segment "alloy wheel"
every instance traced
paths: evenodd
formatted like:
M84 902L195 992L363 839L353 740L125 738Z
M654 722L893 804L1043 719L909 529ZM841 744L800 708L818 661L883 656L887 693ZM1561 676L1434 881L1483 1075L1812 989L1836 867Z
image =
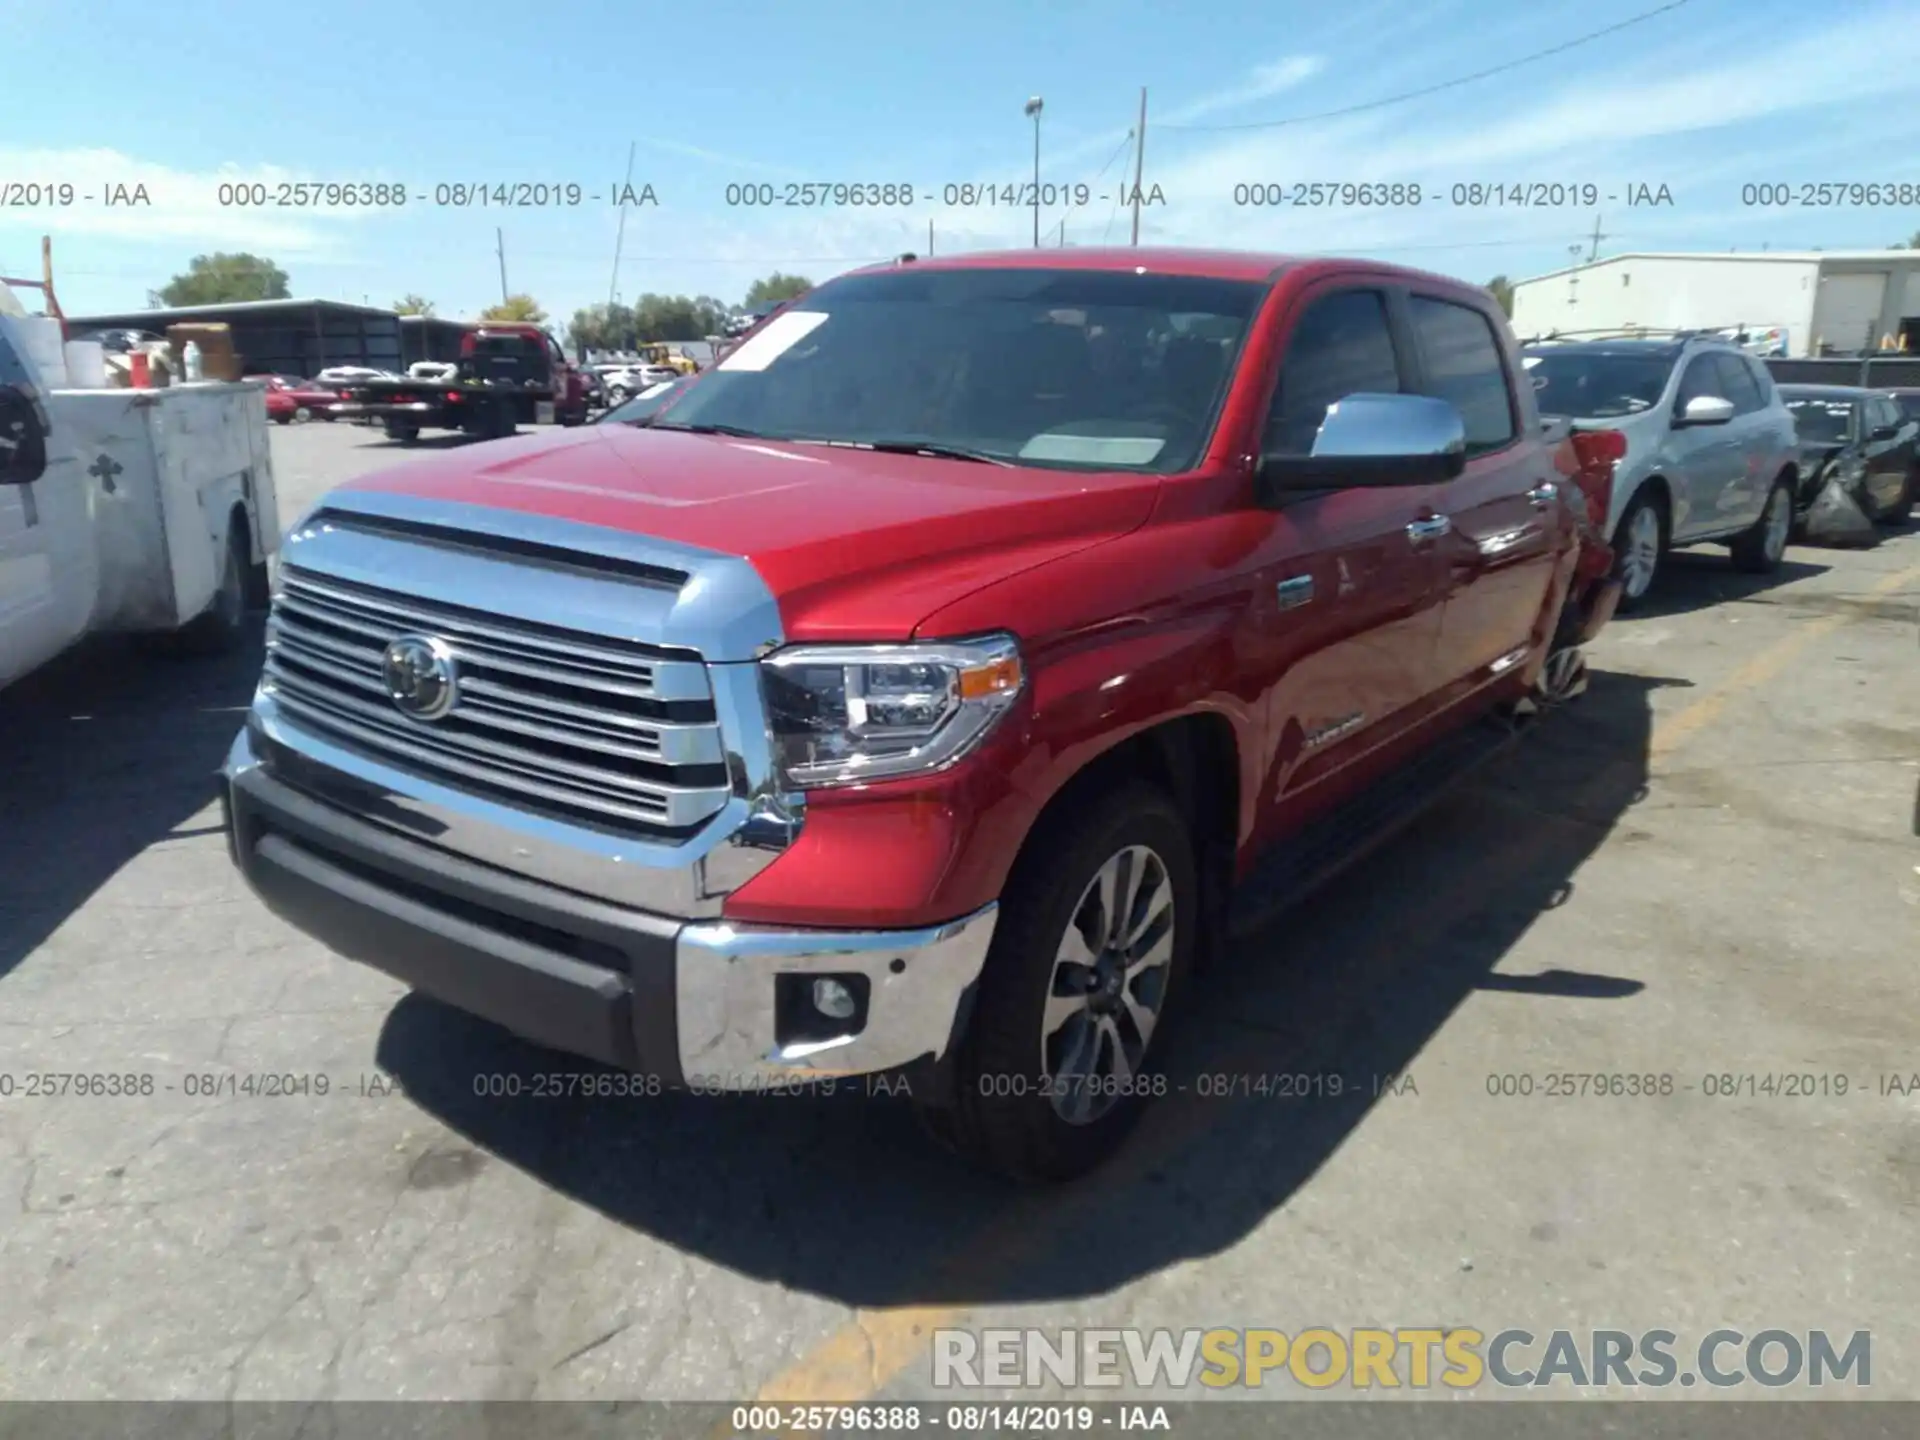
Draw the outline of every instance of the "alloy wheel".
M1634 516L1628 531L1621 564L1621 576L1625 597L1636 600L1643 597L1650 587L1659 562L1660 542L1660 521L1658 513L1650 506L1643 506Z
M1055 1113L1069 1124L1088 1125L1101 1118L1129 1093L1161 1015L1172 970L1176 917L1172 884L1162 858L1149 847L1134 844L1110 856L1087 885L1058 944L1042 1020L1041 1068Z
M1769 498L1766 514L1766 527L1764 535L1764 555L1769 562L1775 562L1783 555L1792 523L1792 508L1786 489L1776 486Z

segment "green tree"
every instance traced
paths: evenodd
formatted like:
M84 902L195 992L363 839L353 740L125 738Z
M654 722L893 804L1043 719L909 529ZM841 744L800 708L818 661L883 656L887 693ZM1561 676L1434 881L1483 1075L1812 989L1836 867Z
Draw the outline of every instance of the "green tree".
M643 294L633 305L634 324L640 341L683 341L703 338L707 334L695 300L683 295L650 294Z
M1905 243L1897 242L1890 246L1891 249L1902 250L1920 249L1920 231L1916 231Z
M394 302L392 308L397 315L433 316L437 307L433 303L416 294L410 293L401 299Z
M1490 280L1485 287L1494 297L1505 315L1510 319L1513 312L1513 286L1503 274Z
M777 272L755 281L748 289L744 303L748 309L769 302L780 302L795 298L813 288L813 282L802 276L785 274Z
M522 293L512 295L498 305L489 306L480 313L479 319L483 321L502 321L520 323L542 324L548 319L547 314L530 295Z
M290 298L287 273L269 260L248 253L217 253L193 257L187 272L176 276L157 292L163 305L174 307Z

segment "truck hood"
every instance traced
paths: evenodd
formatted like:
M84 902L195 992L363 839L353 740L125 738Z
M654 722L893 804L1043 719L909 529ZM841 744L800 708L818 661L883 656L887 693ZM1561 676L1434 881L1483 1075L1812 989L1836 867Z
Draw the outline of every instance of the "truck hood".
M1135 529L1151 514L1159 476L1018 468L817 445L751 441L609 424L521 437L456 450L361 477L346 488L465 503L595 525L746 558L779 602L784 629L791 640L894 639L910 637L923 618L980 588Z

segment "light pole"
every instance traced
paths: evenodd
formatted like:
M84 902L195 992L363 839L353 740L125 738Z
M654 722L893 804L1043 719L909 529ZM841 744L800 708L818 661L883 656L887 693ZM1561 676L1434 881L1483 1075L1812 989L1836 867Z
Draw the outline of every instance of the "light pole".
M1040 120L1044 104L1042 97L1035 95L1025 103L1024 113L1032 118L1034 125L1034 185L1033 208L1033 244L1036 249L1040 247Z

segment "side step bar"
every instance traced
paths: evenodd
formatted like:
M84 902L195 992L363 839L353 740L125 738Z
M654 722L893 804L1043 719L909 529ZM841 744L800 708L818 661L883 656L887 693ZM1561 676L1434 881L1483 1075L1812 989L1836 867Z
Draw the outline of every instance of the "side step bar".
M1228 933L1239 936L1259 928L1418 818L1432 803L1474 771L1511 747L1528 727L1491 718L1464 729L1399 768L1276 847L1260 860L1234 893L1228 918Z

